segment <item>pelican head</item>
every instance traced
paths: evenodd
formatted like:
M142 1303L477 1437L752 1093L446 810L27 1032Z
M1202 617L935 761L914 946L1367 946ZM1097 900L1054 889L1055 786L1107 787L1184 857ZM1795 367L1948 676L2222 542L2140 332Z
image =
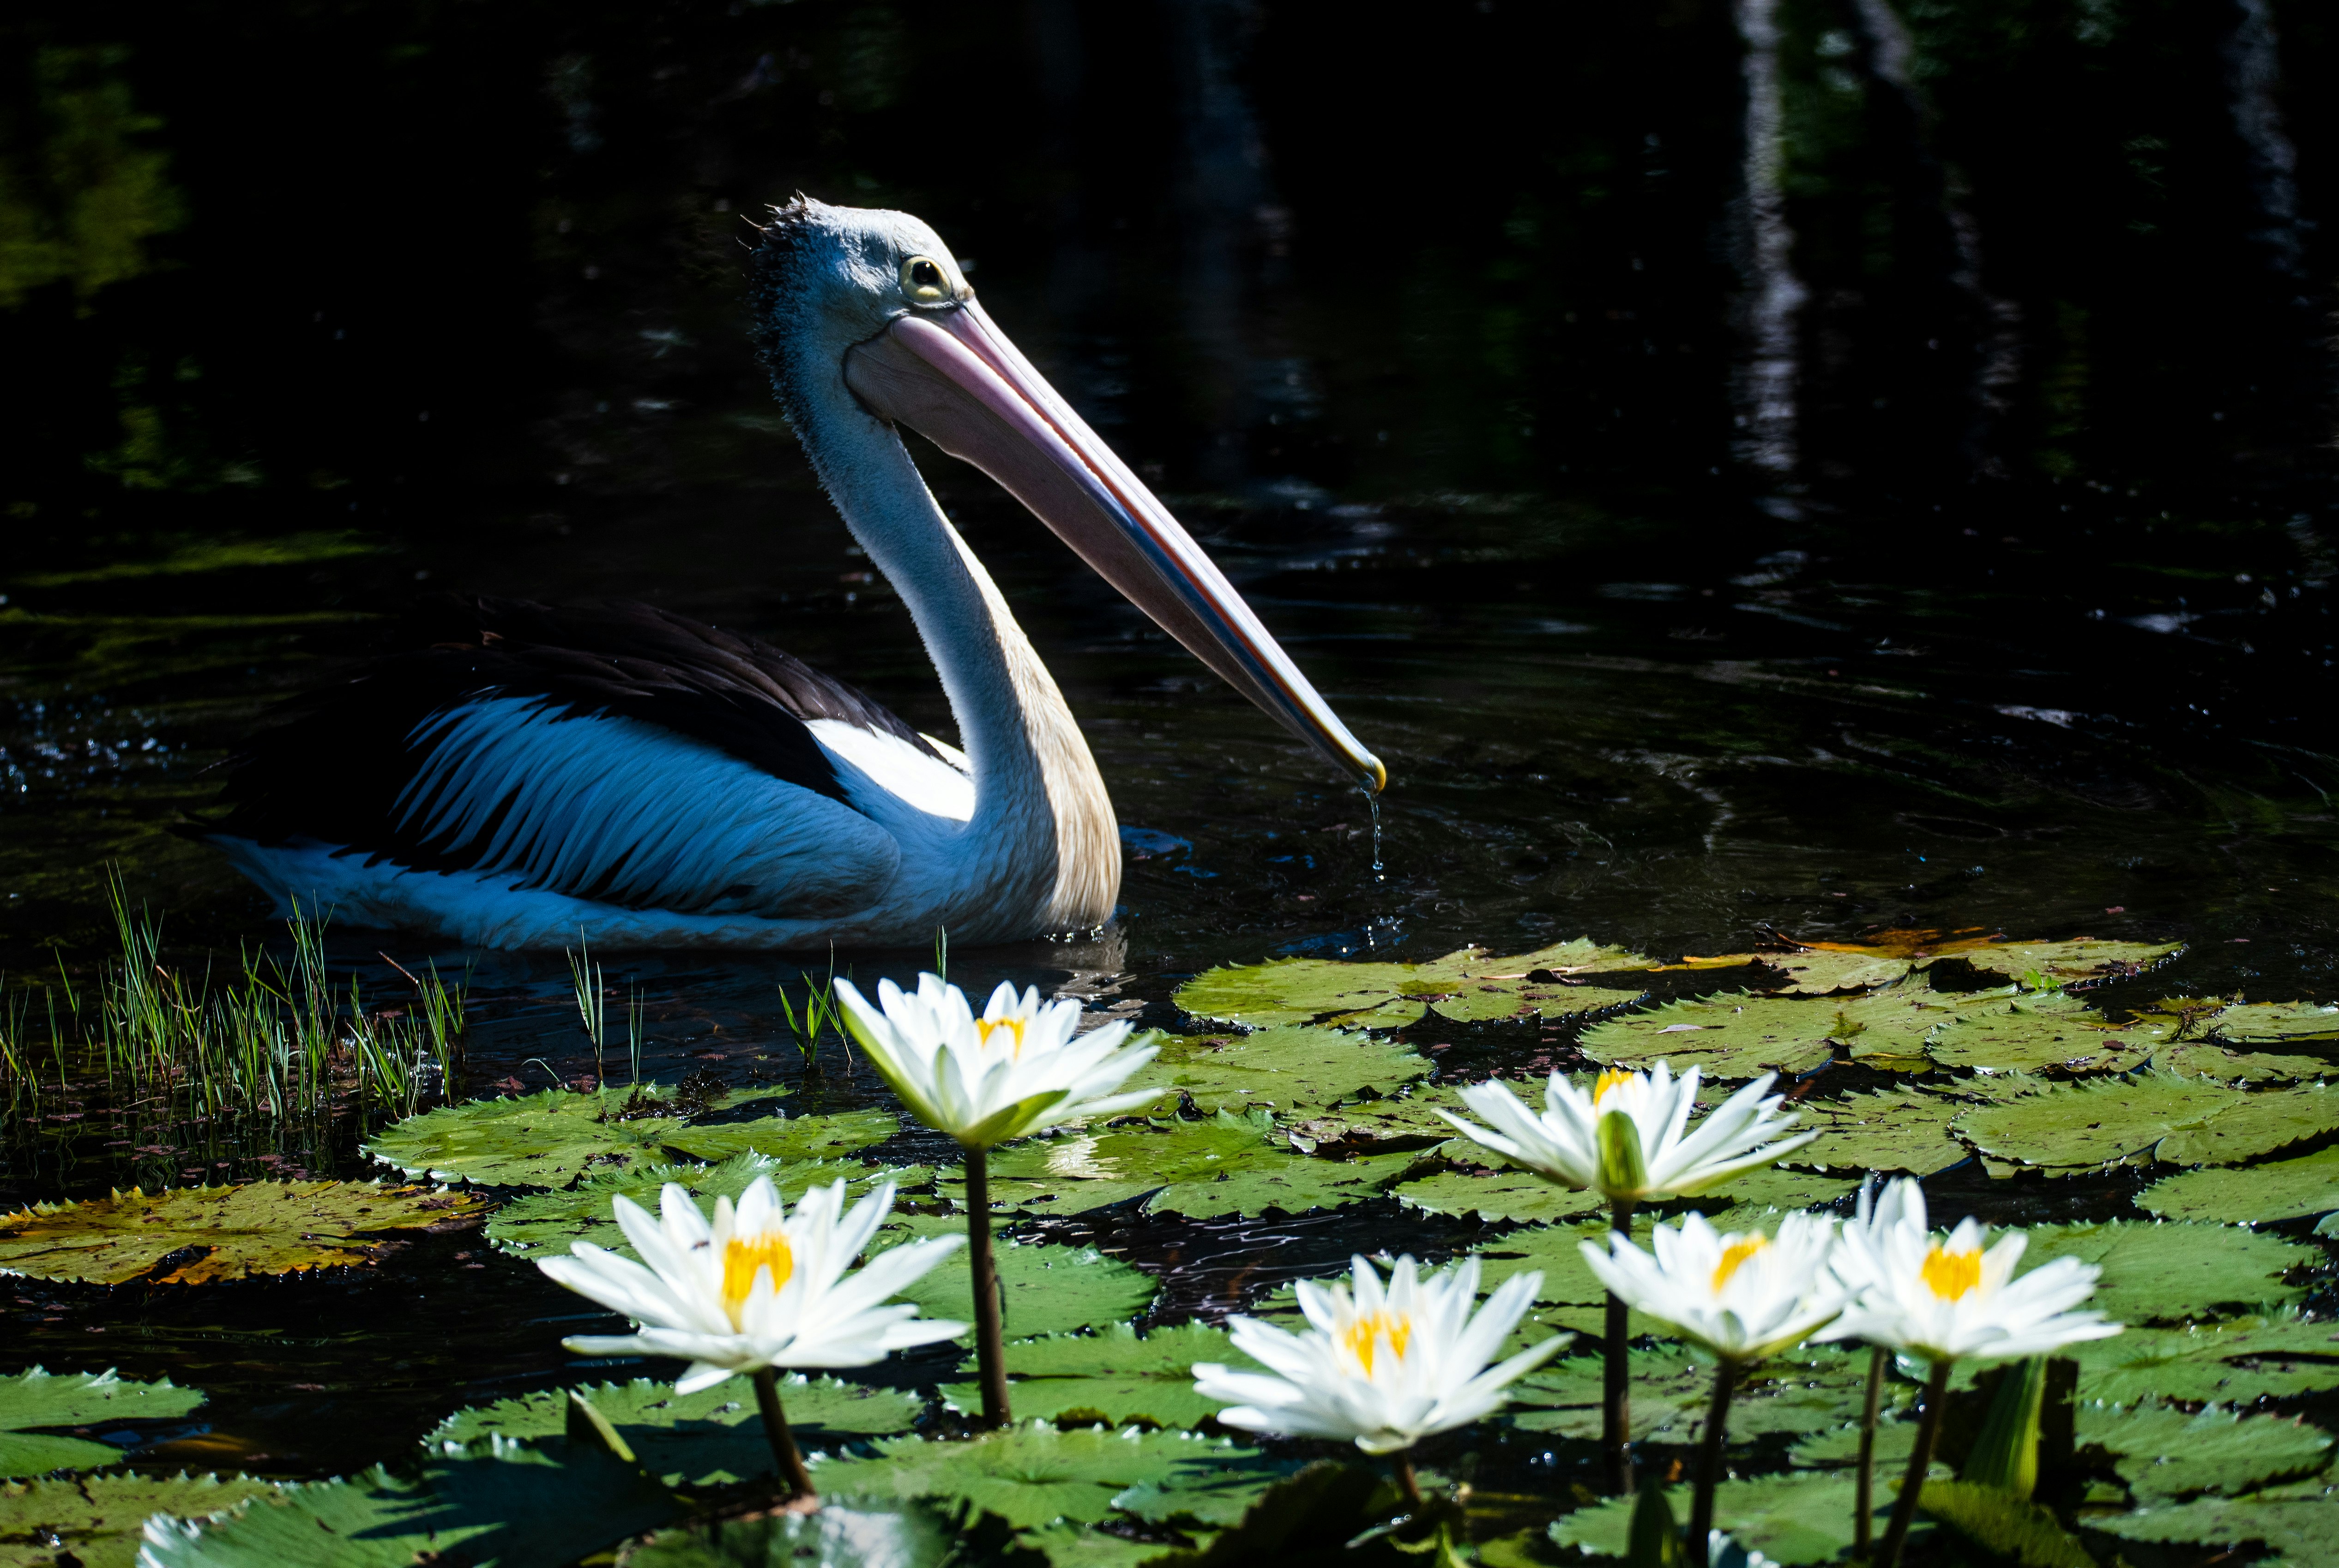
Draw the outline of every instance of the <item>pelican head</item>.
M775 211L757 255L754 290L758 341L790 421L810 448L825 409L848 408L918 431L945 451L979 468L1015 496L1111 585L1235 688L1372 792L1386 786L1384 764L1357 741L1187 531L990 321L948 247L925 222L903 212L836 207L800 197Z

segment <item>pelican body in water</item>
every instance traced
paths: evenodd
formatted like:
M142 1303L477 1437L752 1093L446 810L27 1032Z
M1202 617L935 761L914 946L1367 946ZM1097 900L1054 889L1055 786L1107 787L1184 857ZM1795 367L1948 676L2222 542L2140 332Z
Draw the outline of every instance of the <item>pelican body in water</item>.
M310 698L231 764L223 815L191 827L274 898L360 924L419 928L479 945L711 945L789 949L925 943L940 926L965 942L1097 928L1114 910L1121 865L1117 821L1079 725L991 578L937 505L896 431L904 424L994 478L1123 594L1222 677L1369 790L1385 784L1383 765L1351 735L1188 533L991 322L940 237L906 213L833 207L801 197L776 211L752 261L756 342L787 419L851 532L907 605L951 702L964 751L921 735L861 693L760 642L635 603L564 609L519 601L470 600L444 642L386 659Z

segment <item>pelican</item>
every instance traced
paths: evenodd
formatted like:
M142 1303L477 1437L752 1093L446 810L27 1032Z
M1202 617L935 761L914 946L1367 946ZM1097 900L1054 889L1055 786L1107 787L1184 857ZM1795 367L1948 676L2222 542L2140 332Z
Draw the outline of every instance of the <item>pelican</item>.
M1000 942L1100 928L1116 907L1121 855L1114 809L1078 723L990 577L935 502L899 436L904 424L1002 484L1122 594L1234 687L1370 792L1386 786L1384 765L1352 735L1189 535L991 321L952 254L928 224L902 212L835 207L801 197L774 211L750 263L755 340L785 417L846 527L905 602L947 695L963 750L921 734L862 693L759 641L635 603L565 609L511 600L469 600L451 640L388 658L312 696L229 763L221 815L190 826L277 901L362 925L412 928L489 947L711 945L785 950L929 943L941 927L956 942Z

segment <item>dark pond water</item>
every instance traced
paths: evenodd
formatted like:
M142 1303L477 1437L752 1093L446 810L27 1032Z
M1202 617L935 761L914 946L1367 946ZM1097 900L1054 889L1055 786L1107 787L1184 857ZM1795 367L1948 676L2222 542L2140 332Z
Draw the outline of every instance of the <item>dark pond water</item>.
M2328 1000L2339 993L2327 285L2339 126L2308 84L2339 67L2332 17L2306 4L2007 0L1424 7L1376 29L1326 4L857 5L30 5L0 22L0 419L11 454L0 472L0 954L13 987L95 972L109 951L104 867L159 912L176 962L282 937L261 899L173 824L205 806L214 764L280 699L384 646L431 592L638 597L761 636L870 688L923 729L952 727L908 621L818 495L745 350L737 262L745 218L792 192L919 212L958 248L992 313L1193 527L1393 777L1378 814L1170 644L980 477L923 448L920 459L1068 691L1130 833L1122 910L1100 939L952 952L952 979L1061 987L1176 1028L1175 983L1225 961L1521 948L1581 933L1666 955L1911 925L2190 942L2181 965L2132 989ZM153 1463L337 1474L392 1454L449 1407L558 1380L579 1303L472 1241L444 1238L350 1278L178 1291L7 1288L7 1363L166 1375L212 1392L203 1431L148 1453ZM1217 1313L1371 1239L1438 1252L1466 1237L1392 1207L1275 1224L1153 1223L1104 1238L1168 1279L1161 1317ZM773 990L796 965L715 955L607 961L647 997L653 1071L790 1072ZM559 956L436 954L473 977L473 1090L589 1070ZM97 1138L12 1166L12 1200L251 1169L246 1149L128 1155ZM1458 1075L1549 1060L1550 1038L1428 1023L1411 1035ZM432 952L413 938L336 930L335 960L377 981ZM808 1104L879 1093L837 1062ZM910 973L923 954L849 954L858 975Z

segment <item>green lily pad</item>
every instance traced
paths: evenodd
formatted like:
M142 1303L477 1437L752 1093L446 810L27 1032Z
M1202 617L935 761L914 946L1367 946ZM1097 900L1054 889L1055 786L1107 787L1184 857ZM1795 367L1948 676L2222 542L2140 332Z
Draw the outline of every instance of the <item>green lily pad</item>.
M631 1550L624 1558L628 1568L773 1568L798 1564L819 1568L944 1568L962 1560L962 1536L955 1524L923 1504L911 1503L874 1511L824 1498L822 1509L812 1514L728 1522L663 1532Z
M2204 1220L2230 1224L2262 1223L2305 1217L2339 1209L2339 1146L2296 1159L2237 1169L2205 1169L2166 1178L2147 1188L2136 1199L2139 1207L2170 1219Z
M1549 1019L1574 1016L1632 1001L1645 992L1639 983L1608 987L1585 978L1646 971L1653 961L1625 951L1579 939L1524 954L1495 958L1481 949L1465 949L1425 963L1349 962L1297 959L1208 971L1181 986L1173 1000L1193 1015L1250 1027L1327 1021L1349 1027L1394 1028L1416 1021L1432 1010L1458 1021L1534 1016Z
M2339 1040L2339 1005L2296 1001L2283 1003L2247 1003L2226 1008L2209 1025L2211 1031L2223 1040L2241 1043L2287 1043L2314 1040Z
M1391 1188L1391 1194L1406 1205L1431 1213L1458 1216L1475 1214L1486 1222L1545 1222L1601 1213L1604 1203L1596 1192L1570 1188L1523 1170L1512 1169L1489 1172L1448 1169Z
M1170 1431L1083 1429L1061 1431L1033 1423L967 1441L943 1443L914 1436L881 1439L872 1458L831 1458L812 1461L813 1482L822 1492L885 1501L927 1498L964 1500L1022 1529L1038 1529L1060 1521L1094 1524L1110 1514L1118 1494L1148 1483L1161 1486L1185 1479L1207 1481L1214 1469L1248 1458L1254 1452L1229 1441Z
M1147 1273L1088 1246L1031 1245L995 1239L993 1252L1002 1296L1002 1325L1007 1336L1023 1338L1127 1322L1147 1310L1158 1290L1158 1281ZM967 1249L960 1247L896 1297L917 1303L923 1317L968 1322L967 1338L972 1332L972 1263ZM964 1218L898 1214L879 1232L877 1247L929 1236L967 1234Z
M2332 1064L2320 1058L2292 1054L2233 1051L2210 1043L2187 1041L2164 1047L2155 1051L2149 1061L2156 1070L2190 1077L2206 1077L2224 1083L2283 1083L2321 1079L2332 1073Z
M2272 1562L2286 1568L2326 1568L2334 1560L2332 1522L2339 1497L2331 1485L2309 1480L2235 1498L2204 1496L2176 1506L2141 1508L2132 1513L2087 1521L2090 1525L2125 1539L2151 1542L2226 1545L2263 1544Z
M131 1568L138 1558L145 1520L156 1514L195 1519L216 1517L239 1504L278 1493L277 1484L240 1476L223 1480L213 1475L163 1477L125 1474L0 1484L0 1568L52 1568L70 1558L88 1568Z
M2246 1162L2339 1129L2339 1090L2318 1082L2278 1090L2261 1090L2241 1094L2215 1116L2177 1129L2161 1141L2156 1153L2162 1160L2186 1165L2230 1165Z
M641 1379L580 1388L575 1392L610 1421L646 1469L667 1484L700 1488L769 1474L773 1462L751 1386L745 1378L735 1379L687 1395L676 1395L672 1384ZM834 1442L907 1431L922 1413L924 1401L913 1394L794 1374L781 1380L783 1409L799 1445L812 1450ZM555 1388L459 1411L441 1423L426 1440L426 1447L464 1449L492 1435L508 1439L556 1438L567 1431L570 1392Z
M1954 1131L1983 1154L2013 1163L2050 1168L2079 1169L2151 1161L2164 1141L2234 1109L2245 1093L2208 1080L2148 1073L2132 1078L2049 1086L2009 1102L1967 1110L1953 1121Z
M1552 1361L1515 1383L1505 1412L1513 1425L1521 1430L1596 1442L1603 1430L1604 1360L1597 1355L1567 1355ZM1674 1442L1701 1420L1712 1389L1712 1367L1700 1364L1679 1343L1666 1342L1653 1347L1629 1350L1632 1434L1635 1441L1659 1437Z
M2103 1271L2086 1307L2104 1312L2114 1321L2134 1324L2181 1319L2223 1306L2247 1307L2281 1305L2304 1298L2307 1287L2281 1281L2285 1272L2322 1260L2318 1249L2245 1229L2210 1224L2113 1221L2026 1228L2028 1243L2020 1266L2026 1272L2058 1257L2072 1257L2100 1267Z
M1184 1467L1161 1480L1139 1483L1113 1497L1114 1510L1150 1524L1171 1524L1186 1528L1221 1529L1238 1526L1274 1485L1305 1467L1300 1461L1268 1457L1255 1450L1222 1449L1214 1466L1203 1471Z
M1199 1425L1224 1405L1196 1393L1191 1368L1196 1362L1213 1362L1257 1371L1256 1364L1233 1349L1226 1332L1199 1324L1157 1328L1140 1339L1128 1324L1116 1324L1093 1336L1060 1335L1011 1344L1003 1347L1012 1409L1020 1419L1042 1419L1066 1425L1142 1424L1183 1429ZM982 1408L979 1386L968 1383L944 1385L939 1392L952 1407L970 1413ZM970 1359L960 1371L972 1374L976 1364Z
M1099 1198L1083 1198L1081 1188L1094 1184L1106 1202L1150 1192L1144 1210L1206 1218L1232 1213L1253 1217L1274 1208L1295 1215L1371 1198L1412 1165L1412 1156L1400 1152L1340 1161L1301 1154L1278 1129L1270 1113L1259 1109L1240 1117L1223 1111L1200 1121L1164 1119L1028 1141L995 1149L990 1158L994 1199L1035 1208L1034 1198L1054 1198L1061 1213L1099 1206ZM944 1175L945 1192L955 1192L956 1171Z
M2248 1415L2213 1405L2195 1415L2155 1401L2125 1407L2092 1401L2079 1407L2075 1415L2075 1443L2102 1448L2117 1457L2117 1469L2139 1503L2159 1503L2206 1493L2233 1495L2272 1483L2290 1480L2324 1468L2332 1459L2333 1435L2294 1416Z
M703 1211L710 1211L717 1196L737 1200L758 1178L770 1176L784 1200L794 1205L811 1188L846 1179L850 1202L888 1180L911 1188L932 1178L928 1168L873 1169L856 1161L815 1159L786 1163L746 1153L712 1166L663 1165L613 1170L587 1178L569 1189L528 1195L500 1208L490 1219L485 1231L491 1243L506 1252L537 1255L567 1252L574 1242L583 1240L630 1257L638 1257L614 1220L613 1199L620 1195L657 1214L665 1185L683 1185Z
M1910 958L1860 950L1841 951L1810 950L1788 954L1762 954L1762 962L1783 975L1786 983L1774 988L1790 995L1816 996L1894 984L1907 978L1918 967Z
M1466 1116L1466 1107L1451 1089L1416 1084L1393 1096L1349 1100L1319 1114L1278 1118L1280 1127L1292 1145L1305 1153L1329 1155L1425 1150L1456 1139L1455 1128L1437 1113L1441 1110Z
M597 1091L549 1090L524 1098L480 1100L440 1108L395 1123L361 1146L365 1154L412 1176L493 1186L556 1187L602 1170L670 1162L667 1139L686 1126L678 1114L626 1116L630 1096L613 1088ZM723 1109L785 1095L784 1087L759 1086L715 1100L708 1109ZM680 1105L675 1090L649 1087L640 1091L646 1106ZM697 1133L716 1134L720 1128L699 1128Z
M0 1217L0 1271L42 1278L112 1285L150 1275L154 1282L189 1284L372 1263L386 1251L385 1233L407 1230L431 1233L473 1228L489 1206L480 1196L415 1188L324 1181L173 1189L152 1195L135 1191L61 1206L43 1204Z
M1924 1177L1969 1159L1972 1151L1950 1135L1951 1123L1974 1103L1957 1094L1906 1086L1875 1092L1855 1092L1836 1100L1807 1099L1794 1105L1801 1118L1793 1131L1818 1130L1820 1138L1786 1157L1790 1165L1840 1172L1902 1171Z
M2114 1337L2076 1344L2062 1353L2079 1364L2078 1397L2129 1405L2152 1397L2187 1402L2214 1400L2241 1405L2263 1397L2285 1397L2339 1387L2339 1325L2280 1315L2166 1329L2132 1327Z
M2059 1069L2072 1073L2127 1071L2147 1061L2157 1043L2147 1031L2114 1031L2106 1018L2071 992L2021 993L1977 1007L1961 1007L1955 1017L1940 1024L1927 1040L1925 1050L1939 1064L1992 1073Z
M1713 1080L1747 1079L1767 1070L1799 1075L1831 1060L1836 1047L1830 1031L1838 1027L1842 1012L1803 1002L1739 993L1669 1003L1649 1011L1610 1020L1587 1030L1580 1041L1584 1056L1603 1063L1643 1069L1661 1060L1670 1061L1677 1073L1695 1065Z
M1661 1214L1697 1211L1713 1218L1725 1230L1734 1226L1772 1230L1776 1225L1762 1217L1769 1210L1790 1212L1830 1205L1858 1190L1859 1180L1840 1175L1822 1175L1773 1166L1747 1172L1712 1191L1663 1205Z
M281 1564L328 1562L335 1568L406 1568L418 1562L459 1561L487 1568L558 1568L630 1536L671 1523L677 1512L674 1497L638 1468L597 1446L556 1440L513 1444L493 1439L455 1455L440 1454L417 1479L399 1478L381 1466L356 1478L288 1486L206 1524L163 1524L151 1536L140 1561L150 1568L281 1568Z
M1855 1481L1837 1472L1801 1472L1722 1482L1714 1491L1714 1524L1743 1546L1789 1568L1832 1561L1852 1543ZM1615 1557L1625 1557L1634 1498L1612 1498L1563 1516L1549 1527L1554 1544ZM1890 1486L1878 1485L1873 1532L1880 1537L1892 1499ZM1666 1493L1676 1518L1688 1517L1692 1488L1679 1484Z
M2183 950L2184 943L2155 944L2087 939L2048 942L1987 942L1969 947L1953 944L1935 956L1961 958L1973 966L2019 980L2035 973L2064 985L2084 985L2129 977L2158 965Z
M0 1477L28 1477L55 1470L94 1468L119 1462L124 1453L121 1446L80 1436L46 1435L32 1429L55 1427L91 1427L127 1421L171 1419L186 1415L206 1401L202 1391L175 1386L167 1378L156 1383L124 1382L111 1370L99 1374L50 1375L37 1366L17 1376L0 1380Z
M2137 973L2180 951L2182 944L2144 944L2084 939L2059 942L2002 942L1988 937L1957 936L1929 930L1882 933L1886 939L1869 945L1820 944L1791 954L1762 956L1764 963L1781 971L1790 981L1785 989L1803 995L1890 985L1943 959L1962 959L1973 966L2017 980L2036 974L2061 985L2084 985Z
M900 1119L889 1110L864 1109L792 1118L771 1116L742 1121L682 1127L664 1136L666 1147L696 1159L716 1163L749 1153L788 1161L835 1159L890 1139L900 1130Z
M1130 1089L1161 1088L1168 1096L1162 1105L1174 1109L1182 1093L1203 1113L1229 1110L1239 1114L1264 1107L1293 1118L1306 1108L1326 1112L1365 1093L1387 1096L1431 1072L1431 1063L1410 1048L1362 1031L1282 1025L1235 1039L1204 1036L1163 1038L1158 1056L1130 1082Z

